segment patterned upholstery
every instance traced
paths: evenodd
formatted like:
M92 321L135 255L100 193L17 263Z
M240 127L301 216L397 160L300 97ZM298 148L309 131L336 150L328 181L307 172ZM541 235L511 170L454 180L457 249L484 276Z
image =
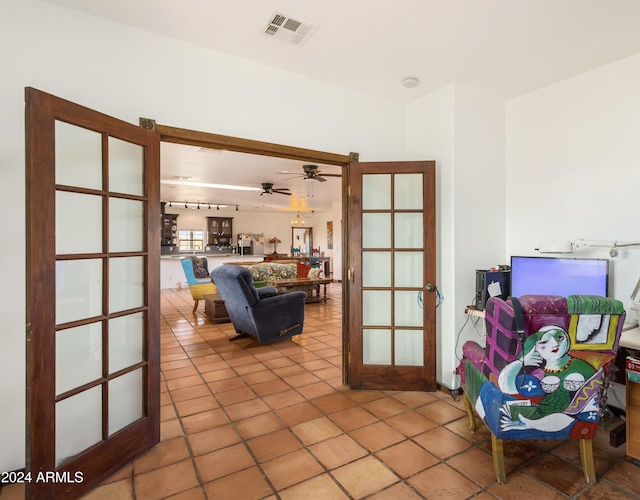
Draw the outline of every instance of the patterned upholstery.
M512 302L495 297L488 300L486 310L486 347L482 347L470 340L463 345L463 359L458 369L464 391L465 404L470 418L471 430L475 430L474 409L490 429L494 448L494 463L499 483L506 481L502 451L502 439L579 439L585 475L589 483L595 481L591 443L597 430L625 316L622 304L614 299L594 296L571 296L567 297L530 295L519 298L522 307L525 341L519 342Z

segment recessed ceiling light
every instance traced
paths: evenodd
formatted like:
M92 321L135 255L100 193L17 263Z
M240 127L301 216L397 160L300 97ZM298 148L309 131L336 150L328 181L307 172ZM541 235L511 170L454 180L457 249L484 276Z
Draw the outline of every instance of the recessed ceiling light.
M407 77L402 80L402 85L406 88L414 88L418 86L420 82L418 78L414 77Z

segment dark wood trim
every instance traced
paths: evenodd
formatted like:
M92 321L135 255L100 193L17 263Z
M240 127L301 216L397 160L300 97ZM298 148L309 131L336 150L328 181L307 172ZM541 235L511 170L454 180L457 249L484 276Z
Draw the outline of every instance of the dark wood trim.
M160 141L182 144L247 153L266 156L270 156L305 161L344 166L349 164L351 156L324 152L246 139L179 128L156 124L155 129L160 136Z

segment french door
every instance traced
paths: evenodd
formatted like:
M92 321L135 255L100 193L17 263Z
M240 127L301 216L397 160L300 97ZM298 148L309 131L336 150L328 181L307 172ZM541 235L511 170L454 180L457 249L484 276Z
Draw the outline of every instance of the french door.
M159 142L157 134L28 87L26 91L27 291L27 495L31 498L77 498L159 441L159 268L160 212L159 187Z
M435 272L435 161L412 162L351 163L349 171L349 230L347 275L348 283L348 338L347 383L354 389L414 390L433 391L436 387Z

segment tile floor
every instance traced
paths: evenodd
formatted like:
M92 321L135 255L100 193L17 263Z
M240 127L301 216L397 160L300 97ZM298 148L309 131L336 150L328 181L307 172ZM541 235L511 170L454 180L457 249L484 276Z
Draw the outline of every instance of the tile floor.
M160 443L84 497L88 500L161 499L343 499L476 498L480 499L555 498L607 499L640 498L640 468L624 457L624 447L610 448L605 428L593 444L598 484L587 485L582 472L577 442L515 441L504 444L508 470L508 485L497 485L493 471L489 435L482 424L474 435L469 433L463 403L442 392L347 391L341 384L341 284L330 284L329 302L307 305L304 334L300 338L271 345L244 348L248 341L228 342L234 331L230 324L215 325L203 315L203 305L194 317L188 290L162 290L162 422ZM6 488L0 494L1 499L20 498L18 488Z

